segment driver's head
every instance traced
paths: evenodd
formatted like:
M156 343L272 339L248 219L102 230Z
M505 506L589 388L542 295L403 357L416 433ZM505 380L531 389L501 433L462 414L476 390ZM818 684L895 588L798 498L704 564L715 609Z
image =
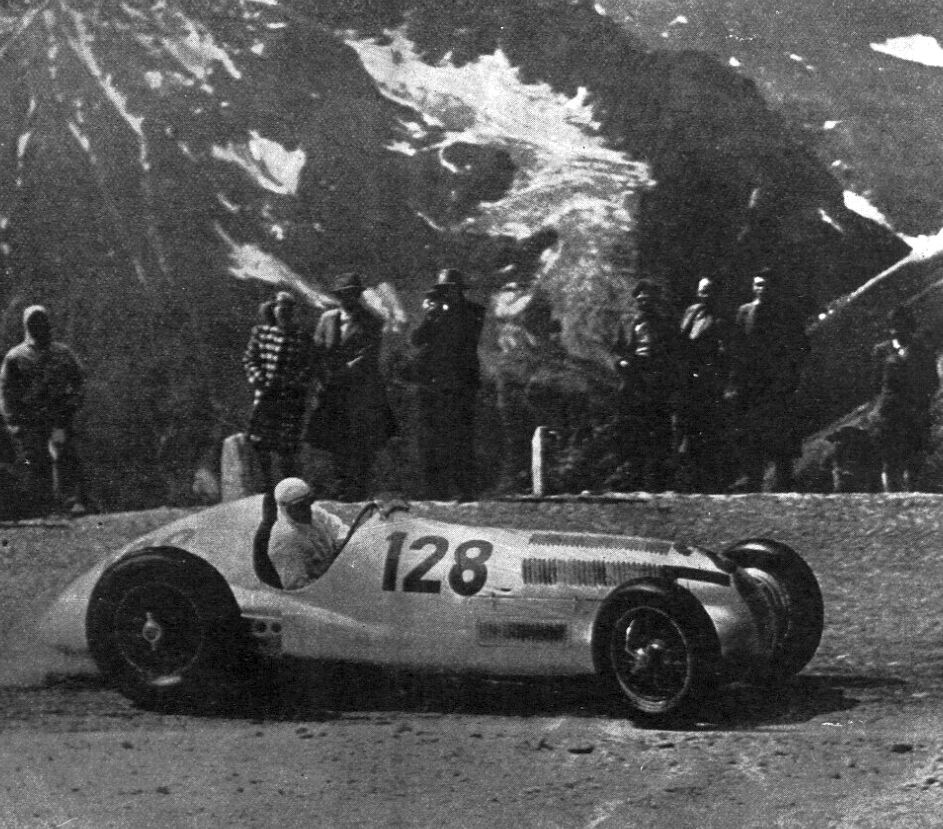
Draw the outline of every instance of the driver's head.
M315 499L310 487L303 479L292 477L284 479L277 484L274 491L274 497L280 511L284 512L288 517L297 522L304 523L311 523L311 505Z

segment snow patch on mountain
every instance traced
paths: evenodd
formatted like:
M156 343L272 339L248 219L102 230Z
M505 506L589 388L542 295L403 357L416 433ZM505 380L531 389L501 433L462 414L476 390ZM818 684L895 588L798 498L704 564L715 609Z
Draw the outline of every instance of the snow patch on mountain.
M943 67L943 49L935 37L917 34L903 37L891 38L882 43L870 43L872 50L906 61L920 63L930 67Z
M162 37L160 41L166 50L190 73L201 80L206 80L217 62L222 65L231 77L237 80L241 79L242 75L226 51L218 46L211 35L180 12L175 16L183 29L183 37Z
M224 147L215 144L211 150L213 158L234 163L243 168L259 186L274 193L284 195L297 195L300 175L306 161L306 152L300 148L290 151L277 142L261 136L258 132L252 130L247 141L240 143L231 142Z
M398 153L437 151L440 163L455 174L462 174L449 160L447 149L461 143L506 151L516 169L512 184L500 200L482 203L474 214L454 224L446 217L422 215L432 227L525 238L551 226L559 233L560 243L553 255L542 258L540 274L568 293L591 294L593 280L611 268L604 254L634 227L638 192L653 184L649 166L609 146L602 136L585 88L568 98L544 83L524 83L501 49L458 67L446 60L434 66L423 62L413 44L398 30L383 41L348 39L383 96L414 111L429 132L415 130L386 149Z
M897 233L898 237L910 247L911 251L903 261L922 261L940 255L943 251L943 229L935 233L912 235ZM892 223L881 211L866 198L847 189L844 193L844 203L847 208L889 229L894 230Z
M861 216L871 220L889 229L893 229L891 223L883 213L865 197L850 190L845 190L843 194L844 206Z

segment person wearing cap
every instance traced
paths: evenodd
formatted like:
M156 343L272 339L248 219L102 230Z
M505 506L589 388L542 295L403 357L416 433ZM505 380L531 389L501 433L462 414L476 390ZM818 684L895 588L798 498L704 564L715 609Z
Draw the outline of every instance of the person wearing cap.
M317 369L321 387L317 403L309 418L305 439L314 447L333 453L339 487L337 498L355 500L365 497L369 473L377 454L396 430L379 364L382 341L383 321L362 304L363 285L360 275L346 272L335 279L333 290L340 307L327 310L320 317L314 335Z
M914 484L920 456L928 441L931 423L931 404L939 385L935 355L918 330L916 319L909 307L897 306L889 313L887 323L889 337L875 346L873 353L880 379L877 397L869 418L877 439L876 443L880 457L882 486L886 492L910 489Z
M680 449L683 471L687 487L695 491L718 492L723 484L724 395L728 372L727 364L731 326L719 310L715 283L710 277L704 277L698 281L696 299L683 313L680 328L684 352L685 372L683 394L679 414Z
M734 429L739 450L739 479L735 488L762 492L767 465L773 467L773 488L779 492L793 489L793 461L801 449L797 420L796 397L809 346L802 318L786 299L778 276L767 268L752 278L753 300L738 308L734 326L731 353L731 370L728 397L733 406Z
M673 445L672 416L674 401L680 383L680 338L677 326L663 311L656 300L657 290L655 285L647 279L640 279L633 291L637 311L627 330L620 328L615 348L615 368L620 378L619 413L623 462L608 484L624 488L641 488L651 491L664 490L668 483Z
M258 456L266 491L270 491L279 477L294 475L296 468L296 458L305 412L307 390L314 371L312 339L297 323L295 299L290 292L279 291L273 301L261 305L259 321L252 329L243 358L245 373L253 393L253 406L246 436ZM277 458L279 467L277 474L273 470L273 455Z
M81 467L75 444L73 421L84 400L85 375L80 363L68 345L53 340L48 309L41 305L31 305L23 311L24 340L7 353L0 367L0 409L19 461L26 468L31 491L37 507L63 507L75 516L85 512L81 499Z
M480 364L477 350L485 316L484 307L466 299L463 273L453 267L439 271L435 283L426 293L423 305L423 318L410 339L417 348L416 366L419 383L420 451L422 459L426 497L441 499L450 498L453 486L460 500L472 500L477 492L477 477L474 451L476 398L480 382Z
M314 504L315 497L309 485L301 478L292 477L281 480L275 487L274 496L277 509L277 517L269 538L268 555L278 575L283 589L290 590L300 588L323 575L334 560L347 536L348 528L338 517Z

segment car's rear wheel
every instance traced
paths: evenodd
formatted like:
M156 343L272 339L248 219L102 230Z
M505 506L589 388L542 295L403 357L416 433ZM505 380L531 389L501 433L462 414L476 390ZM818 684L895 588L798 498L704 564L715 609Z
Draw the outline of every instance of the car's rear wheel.
M763 679L772 683L780 682L800 672L814 656L820 642L824 626L824 605L820 587L812 570L799 554L786 545L768 539L751 539L735 543L722 554L725 558L745 570L754 580L779 623L780 629L773 645L768 672Z
M631 705L635 719L662 722L689 714L694 705L711 686L719 647L715 629L704 608L690 593L676 586L665 585L655 589L629 589L619 595L611 612L613 620L608 632L608 666L624 696Z
M107 568L93 590L86 618L86 633L91 655L108 683L142 706L162 709L191 704L206 705L226 692L228 681L246 662L247 638L243 632L239 608L225 580L211 565L194 555L172 548L155 548L134 553Z

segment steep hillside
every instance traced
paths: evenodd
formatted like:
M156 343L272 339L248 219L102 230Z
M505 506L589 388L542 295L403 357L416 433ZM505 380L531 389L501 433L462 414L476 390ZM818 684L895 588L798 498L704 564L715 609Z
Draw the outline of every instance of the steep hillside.
M276 283L291 285L321 307L333 274L358 267L372 288L370 299L390 321L390 370L408 357L403 335L437 266L451 263L467 269L477 298L487 302L511 278L528 348L499 355L494 324L483 347L491 373L524 383L531 412L510 441L524 441L532 419L557 419L560 407L609 390L606 354L639 272L655 275L672 303L683 304L701 272L718 273L731 303L740 300L753 270L769 263L785 270L796 301L810 314L900 258L908 249L892 233L846 208L842 186L765 101L754 83L705 53L654 51L593 4L545 0L440 4L424 0L356 3L303 0L51 0L8 4L0 24L0 243L5 269L0 295L3 346L15 342L23 304L41 299L53 306L58 333L85 357L92 385L82 424L92 489L111 507L184 499L193 469L244 421L248 399L238 361L257 303ZM411 392L393 373L397 414L409 427Z
M900 232L912 235L935 233L943 224L943 183L935 173L943 164L943 151L936 137L943 128L943 117L936 102L943 91L940 41L943 37L938 4L930 0L792 0L788 4L763 0L720 0L708 3L680 0L600 0L600 6L652 47L670 51L697 50L709 54L755 84L769 106L787 120L794 136L831 170L842 186L872 203Z

